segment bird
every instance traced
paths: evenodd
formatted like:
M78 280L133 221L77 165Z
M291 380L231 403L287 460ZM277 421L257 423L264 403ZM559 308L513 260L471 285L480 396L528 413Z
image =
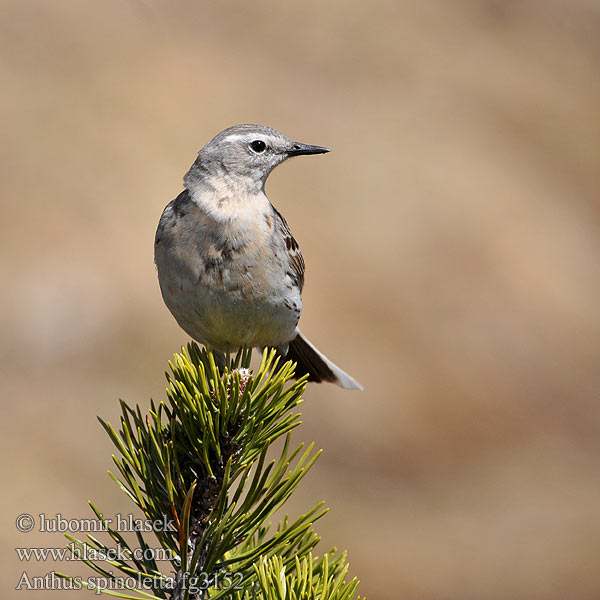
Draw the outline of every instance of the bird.
M154 256L161 293L166 305L181 328L195 340L213 351L223 365L226 353L242 348L276 348L280 355L296 363L295 378L308 374L308 381L334 383L346 389L363 390L362 386L323 354L303 335L298 326L302 308L302 292L305 276L305 262L299 246L282 214L271 203L265 194L265 183L273 169L291 157L328 153L328 148L296 142L274 129L263 125L241 124L225 129L202 148L184 178L184 190L166 206L160 218L155 238Z

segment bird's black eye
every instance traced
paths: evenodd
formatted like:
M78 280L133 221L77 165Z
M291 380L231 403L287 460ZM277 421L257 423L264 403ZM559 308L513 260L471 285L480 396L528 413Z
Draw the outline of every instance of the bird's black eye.
M265 151L266 147L266 145L264 141L260 140L256 140L252 142L251 141L250 146L253 151L257 153L261 153Z

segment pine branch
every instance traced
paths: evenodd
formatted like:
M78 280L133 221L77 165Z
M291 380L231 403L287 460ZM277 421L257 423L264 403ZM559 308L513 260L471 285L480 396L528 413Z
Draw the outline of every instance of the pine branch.
M251 350L240 350L234 358L228 357L222 374L218 371L213 354L192 343L170 363L171 373L167 373L167 402L153 403L147 415L121 401L120 430L99 419L119 452L113 459L118 473L108 473L148 520L159 523L167 521L173 526L153 530L162 548L170 552L171 574L162 573L142 532L136 532L138 546L133 547L105 520L107 532L121 554L113 559L108 546L89 534L84 542L68 535L68 539L83 551L92 549L105 560L84 559L84 563L108 581L119 582L117 570L126 581L119 590L99 590L121 598L147 598L185 600L229 598L274 600L310 598L345 600L353 597L358 582L345 583L345 556L332 551L318 560L311 554L319 540L311 526L326 512L321 503L291 522L287 517L272 531L267 521L285 502L320 455L311 446L291 448L291 431L301 423L294 409L302 400L307 377L292 382L294 366L290 361L280 366L275 351L265 351L256 374L249 372ZM284 440L277 460L267 460L268 450L279 439ZM104 519L98 508L89 503L97 518Z

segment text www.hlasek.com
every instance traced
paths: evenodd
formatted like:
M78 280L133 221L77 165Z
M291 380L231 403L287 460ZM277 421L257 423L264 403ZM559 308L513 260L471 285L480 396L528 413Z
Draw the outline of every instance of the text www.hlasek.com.
M178 557L172 550L165 548L135 548L130 551L120 547L99 550L86 545L80 547L72 543L65 547L28 547L14 548L20 561L42 561L51 560L55 561L116 560L140 560L173 561Z

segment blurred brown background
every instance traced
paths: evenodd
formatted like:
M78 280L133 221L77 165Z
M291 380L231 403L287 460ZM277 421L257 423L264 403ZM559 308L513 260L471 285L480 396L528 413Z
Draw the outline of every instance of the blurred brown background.
M162 207L181 190L181 179L199 148L221 129L238 122L264 122L301 141L333 147L331 155L294 160L275 172L268 184L269 197L285 214L304 251L308 272L302 328L314 342L367 387L364 394L345 393L332 386L310 386L302 409L305 424L295 439L314 441L326 451L288 507L293 515L324 498L333 511L318 524L324 550L333 545L348 549L352 570L370 600L600 598L600 438L600 258L600 3L589 0L552 1L238 2L119 0L101 2L2 0L0 7L2 254L1 358L3 498L4 597L92 598L90 592L15 592L19 574L45 575L52 563L18 563L13 547L61 545L61 536L16 532L14 518L21 512L89 518L86 501L92 497L109 515L129 511L129 503L105 475L113 449L94 417L118 418L118 396L147 407L150 397L163 398L165 362L187 339L162 303L152 261L154 231Z

